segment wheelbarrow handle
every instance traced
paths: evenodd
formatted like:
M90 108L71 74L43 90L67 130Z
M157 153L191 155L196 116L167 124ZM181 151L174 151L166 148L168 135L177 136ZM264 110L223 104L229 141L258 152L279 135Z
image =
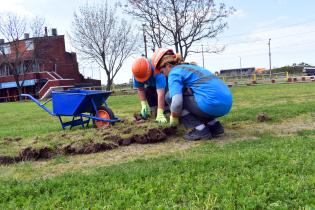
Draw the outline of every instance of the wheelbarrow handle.
M55 116L55 114L43 104L42 105L39 101L29 94L21 94L22 97L27 97L33 101L39 106L51 115L54 116Z

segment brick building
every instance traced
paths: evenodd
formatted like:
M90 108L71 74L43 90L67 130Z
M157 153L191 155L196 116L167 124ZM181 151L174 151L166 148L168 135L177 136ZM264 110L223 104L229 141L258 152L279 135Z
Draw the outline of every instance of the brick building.
M21 84L23 93L27 93L41 99L50 96L51 91L54 89L66 89L76 87L101 86L101 80L85 79L79 72L76 54L72 52L70 53L65 51L64 35L57 35L56 29L52 29L52 36L48 36L46 31L45 36L41 37L34 37L30 38L28 34L25 34L23 40L18 40L19 44L18 50L22 52L21 59L21 63L18 68L24 68L20 71L19 78L19 84ZM13 65L8 65L16 60L16 55L14 46L15 42L5 43L3 39L0 39L0 49L3 53L0 53L0 102L14 101L18 100L18 91L15 79L11 69ZM3 59L5 55L7 59Z

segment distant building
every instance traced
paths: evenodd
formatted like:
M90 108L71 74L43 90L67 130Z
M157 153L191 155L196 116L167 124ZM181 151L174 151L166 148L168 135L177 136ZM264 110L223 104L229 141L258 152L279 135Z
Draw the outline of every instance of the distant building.
M246 75L255 73L255 67L251 67L249 68L244 68L228 69L220 70L220 76L238 76L242 74L242 75Z
M309 76L315 75L315 67L304 67L303 69L303 73L305 73Z
M52 29L52 36L46 35L42 37L35 37L29 38L28 34L25 35L23 40L19 40L21 48L24 48L25 52L23 55L23 66L20 68L28 68L26 73L25 73L20 77L24 79L19 83L21 84L23 80L23 93L27 93L41 99L49 96L53 89L66 89L75 87L100 86L101 82L100 80L86 79L79 72L76 54L72 52L70 53L65 51L64 35L57 35L56 29ZM0 102L14 101L18 100L18 92L15 80L12 74L10 74L10 67L6 62L0 63ZM13 42L9 43L5 43L3 39L0 39L0 47L11 61L8 62L13 62L14 56ZM0 54L0 62L3 55Z

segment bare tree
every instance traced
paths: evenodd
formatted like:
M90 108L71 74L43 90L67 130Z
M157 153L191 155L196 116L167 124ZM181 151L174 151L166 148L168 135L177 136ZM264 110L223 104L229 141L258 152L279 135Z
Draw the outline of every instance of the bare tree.
M126 21L117 17L116 14L116 7L111 7L107 3L101 4L95 4L91 5L87 4L79 8L79 11L74 13L74 19L73 23L72 34L70 35L72 43L82 57L84 59L95 62L103 69L105 70L107 77L107 84L106 89L110 90L111 85L113 84L113 80L121 68L125 60L132 54L136 48L137 38L132 29L130 24Z
M228 17L234 10L233 8L226 8L225 4L216 5L213 0L127 0L128 3L126 9L127 12L139 20L148 24L149 28L148 33L155 45L161 47L162 44L174 46L176 51L182 54L184 59L192 51L191 48L193 44L202 40L214 38L223 31L227 24L228 23L223 20Z
M50 55L48 48L47 43L42 41L41 37L44 37L45 33L43 29L44 29L45 25L45 19L36 16L36 17L31 20L30 24L30 28L32 32L34 38L33 41L33 52L31 58L32 62L29 62L29 65L35 66L37 68L39 67L40 61L41 59L46 58L44 59L49 59Z
M28 30L33 31L33 34L36 35L45 23L44 19L36 18L33 20L29 20L26 18L13 13L8 13L1 16L0 19L0 33L5 39L6 43L2 43L0 47L0 66L8 70L8 75L12 75L14 77L20 98L21 98L22 88L24 84L24 79L25 73L33 69L31 68L35 56L34 52L35 44L33 40L29 40L25 35Z

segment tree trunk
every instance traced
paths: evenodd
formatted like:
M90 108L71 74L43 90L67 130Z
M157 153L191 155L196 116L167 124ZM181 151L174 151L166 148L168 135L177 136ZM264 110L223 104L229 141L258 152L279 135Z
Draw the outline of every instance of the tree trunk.
M23 93L22 88L20 85L16 88L18 89L19 101L22 102L23 97L20 95Z
M21 97L22 92L22 88L20 84L20 78L18 74L15 74L14 77L16 85L18 92L19 101L22 101L22 95Z
M110 74L111 73L107 73L107 80L106 91L110 91L112 84L112 80Z

